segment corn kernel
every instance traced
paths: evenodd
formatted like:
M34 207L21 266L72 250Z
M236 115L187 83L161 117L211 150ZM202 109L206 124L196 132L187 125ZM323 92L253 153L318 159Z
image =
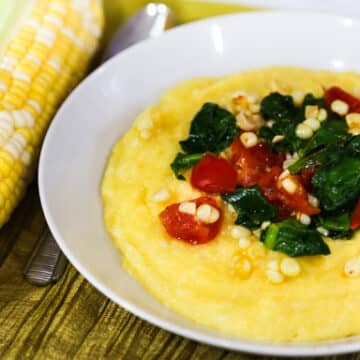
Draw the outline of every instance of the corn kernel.
M269 281L274 284L279 284L283 282L284 281L284 277L280 272L271 270L267 270L266 273L266 275Z
M360 133L360 113L351 113L346 115L346 122L349 128L349 131L354 135L359 135Z
M294 194L297 190L297 184L289 177L288 177L283 180L282 181L282 186L285 190L287 192L291 194Z
M238 242L238 244L239 248L243 249L247 249L250 245L251 244L251 240L247 237L241 237Z
M294 103L297 106L301 106L303 102L305 95L304 91L296 90L292 92L292 95Z
M240 135L240 139L243 144L246 148L250 148L258 144L258 138L256 134L252 132L245 132Z
M346 276L351 278L356 277L358 277L360 274L360 257L356 257L349 259L345 264L344 268L344 272Z
M312 118L316 119L319 113L319 107L316 105L307 105L305 108L305 118Z
M341 116L345 116L348 113L349 109L349 105L345 102L341 100L334 100L331 104L331 110Z
M312 131L316 131L320 128L321 124L320 121L315 118L307 118L303 123L309 127Z
M241 129L245 131L249 131L258 129L262 126L264 125L264 120L258 115L248 115L242 112L241 112L236 116L237 124L240 128Z
M285 276L292 277L299 275L299 274L301 270L299 263L294 259L290 258L286 258L281 261L280 268L281 271Z
M308 196L308 200L310 204L311 205L315 207L319 207L319 200L314 196L310 194Z
M170 194L167 188L165 187L163 187L151 197L151 200L155 202L163 202L169 199L170 195Z
M195 215L196 213L196 204L193 202L182 202L179 206L179 208L178 208L180 212L185 213L191 215Z
M220 218L220 214L218 210L210 205L206 204L201 204L196 211L196 215L199 220L203 222L208 224L215 223Z
M245 227L238 225L240 226L233 226L231 229L231 236L235 239L237 239L241 237L247 237L251 235L251 231L249 230Z
M272 139L272 143L277 143L283 140L285 137L284 135L277 135Z
M326 120L327 118L327 114L328 116L326 109L322 108L319 111L317 118L320 122L322 122Z
M301 223L305 225L309 225L311 222L311 217L305 214L299 213L297 213L297 220Z
M321 235L325 236L329 236L329 232L326 228L319 226L321 227L317 227L316 229L318 233L319 232Z
M296 130L296 136L299 138L304 139L308 139L312 137L313 136L313 132L311 128L307 125L303 123L301 123L297 125Z
M276 260L270 260L267 264L267 269L270 270L278 272L280 268L279 267L279 262Z

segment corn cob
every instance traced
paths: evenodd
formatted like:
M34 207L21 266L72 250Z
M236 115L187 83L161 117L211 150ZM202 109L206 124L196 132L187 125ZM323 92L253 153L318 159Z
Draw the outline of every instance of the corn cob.
M7 222L12 212L23 196L27 185L33 176L41 143L47 127L63 99L85 74L88 64L98 45L103 23L102 0L3 0L0 6L0 11L3 15L0 24L0 219L0 226Z

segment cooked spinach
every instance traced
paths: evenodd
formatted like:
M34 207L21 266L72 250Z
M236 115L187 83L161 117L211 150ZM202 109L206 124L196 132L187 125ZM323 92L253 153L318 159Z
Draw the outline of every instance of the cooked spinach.
M354 157L360 157L360 135L356 135L358 136L354 136L347 145L346 147L346 151L349 156Z
M177 179L181 180L185 180L184 176L180 174L181 171L189 169L195 165L195 164L201 160L204 155L205 154L187 154L181 153L179 152L174 160L170 165Z
M312 180L315 194L319 199L323 210L328 211L334 211L348 208L353 206L360 194L360 158L346 157L342 157L340 161L320 168L315 174Z
M257 186L254 186L246 188L239 187L232 193L222 194L222 199L233 206L238 215L236 222L236 224L245 226L251 229L259 227L263 221L271 220L277 215L277 211L263 196Z
M179 143L185 153L190 154L209 152L218 153L230 146L235 136L239 131L236 125L236 120L233 114L213 103L206 103L195 116L191 124L189 137Z
M329 231L329 237L333 239L351 239L353 232L350 228L351 216L349 212L346 212L341 214L323 214L318 216L315 221L318 225L323 227Z
M338 161L344 153L345 151L343 147L336 145L330 145L315 152L311 153L308 155L300 159L295 163L288 168L290 172L295 173L299 173L305 169L314 166L323 166Z
M320 235L316 230L312 229L307 226L300 223L293 219L289 219L278 223L273 223L261 233L261 239L268 248L272 250L282 252L292 257L322 255L326 255L330 254L330 250L327 244L323 240Z
M304 141L295 136L295 132L298 121L297 120L297 114L299 111L294 104L291 96L285 96L278 93L272 93L264 98L261 104L261 113L266 119L270 119L274 121L274 123L271 128L264 126L259 130L259 136L264 139L271 148L276 152L287 151L297 151L303 146ZM271 142L276 135L283 135L285 139L276 143Z
M302 150L300 155L305 155L309 153L313 150L317 149L323 146L333 144L340 144L344 143L352 137L348 132L347 126L345 121L339 118L332 118L323 123L321 127L310 139Z
M296 109L292 97L283 95L277 92L274 92L263 98L261 105L261 113L265 119L280 120L286 119L290 119L294 117L296 113Z

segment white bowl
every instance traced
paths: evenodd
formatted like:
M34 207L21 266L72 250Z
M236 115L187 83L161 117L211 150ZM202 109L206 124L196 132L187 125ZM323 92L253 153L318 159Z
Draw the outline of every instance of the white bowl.
M247 69L271 65L295 65L311 68L338 70L350 69L360 71L360 48L356 47L360 37L360 22L349 18L313 14L278 12L262 12L215 18L174 29L158 39L147 41L130 48L102 66L84 81L65 102L55 118L47 134L41 153L39 175L40 196L46 218L51 230L64 253L85 278L109 298L136 315L172 332L206 343L230 349L263 354L298 356L336 354L360 350L360 337L310 344L280 344L257 342L227 336L194 323L170 311L153 298L123 270L119 253L106 233L102 218L102 206L99 189L105 165L112 147L130 126L138 114L149 105L157 102L161 94L181 80L201 76L215 76Z

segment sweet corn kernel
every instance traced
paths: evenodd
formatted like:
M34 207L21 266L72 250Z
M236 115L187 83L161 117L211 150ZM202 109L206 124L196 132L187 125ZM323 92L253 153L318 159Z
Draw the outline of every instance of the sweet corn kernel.
M239 248L244 249L250 248L249 247L251 243L251 240L247 237L241 237L238 242L238 244Z
M349 131L354 135L359 135L360 133L360 114L358 113L351 113L346 115L346 122L349 128Z
M266 221L262 222L262 223L260 227L261 230L264 230L271 225L271 222L269 221Z
M319 207L319 200L314 196L310 194L308 196L308 200L310 204L311 205L315 207Z
M251 236L251 231L246 228L247 227L239 226L233 226L231 229L231 236L236 239L240 238L241 237L247 237Z
M274 284L279 284L283 282L284 281L284 277L279 271L267 270L266 273L266 275L269 281Z
M256 134L252 132L245 132L240 135L240 139L243 144L246 148L250 148L258 144L258 138Z
M215 208L207 204L202 204L197 208L196 213L197 218L202 222L209 224L214 223L220 218L220 214L218 210Z
M257 115L248 115L242 112L241 112L236 116L237 124L240 128L241 129L245 131L250 131L258 129L264 124L264 120L259 116Z
M267 264L267 269L269 270L278 272L279 270L279 262L276 260L270 260Z
M320 122L322 122L326 120L327 118L327 114L328 116L326 109L322 108L319 111L317 118Z
M307 105L305 108L305 118L314 118L316 119L319 113L319 107L316 105Z
M179 206L179 210L180 212L185 213L191 215L195 215L196 213L196 204L193 202L182 202Z
M289 177L288 177L281 181L282 186L285 190L287 192L291 194L294 194L297 190L297 184Z
M299 90L296 90L292 92L292 95L294 103L297 106L301 106L304 100L305 94L304 92Z
M285 169L285 170L289 168L292 165L298 161L299 160L295 158L291 158L286 160L283 162L283 169Z
M326 228L319 226L321 227L317 227L316 229L321 235L325 236L329 236L329 232Z
M308 126L309 126L311 130L315 132L316 131L320 128L321 124L320 121L315 118L307 118L303 123Z
M308 139L312 137L313 136L313 132L311 128L307 125L303 123L301 123L297 125L296 130L296 136L299 138L304 139Z
M360 276L360 257L358 256L348 260L345 264L344 268L344 272L347 277L351 277L351 278Z
M163 202L169 199L170 195L170 194L167 188L165 187L164 187L159 190L159 191L152 195L151 200L155 202Z
M297 215L297 220L301 223L305 225L309 225L311 222L311 217L305 214L299 213Z
M277 143L283 140L285 137L284 135L277 135L272 139L272 143Z
M249 109L252 112L250 113L256 114L260 112L260 105L258 104L250 104Z
M334 100L331 104L331 110L341 116L345 116L348 113L349 109L349 105L345 102L341 100Z
M294 259L290 258L286 258L281 261L280 268L281 271L285 276L292 277L299 275L299 274L301 270L299 263Z

